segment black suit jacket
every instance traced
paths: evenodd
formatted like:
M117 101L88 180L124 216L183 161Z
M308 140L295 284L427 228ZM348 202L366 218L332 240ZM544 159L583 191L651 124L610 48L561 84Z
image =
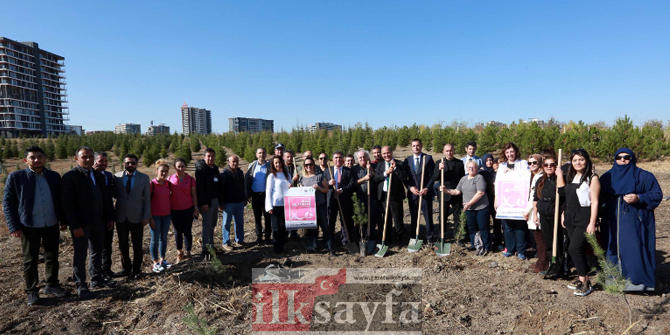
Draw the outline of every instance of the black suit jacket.
M101 172L94 171L95 185L93 183L86 170L78 166L63 175L61 187L61 199L62 209L65 221L71 230L95 224L97 216L101 215L103 222L114 221L114 213L111 194L105 184L105 178ZM100 192L101 200L101 205L95 203L96 196L94 192Z
M454 189L458 184L460 180L465 174L464 164L460 159L454 158L454 159L446 161L445 175L444 178L446 188L450 189ZM441 161L436 162L433 175L429 182L431 186L436 182L440 182L440 174L439 163L446 160L444 157ZM444 194L444 201L451 201L452 196L448 194ZM457 197L462 197L460 196L454 196Z
M366 168L356 165L352 169L354 176L355 180L354 180L356 192L358 196L361 201L367 201L367 193L368 182L364 182L363 184L358 184L357 180L362 178L366 176L368 172ZM375 169L373 167L371 168L373 177L369 182L370 188L370 195L371 199L377 199L377 184L374 180Z
M401 201L405 198L405 186L408 182L408 177L405 169L399 160L394 159L396 167L393 172L393 176L390 187L391 191L390 197L394 200ZM377 164L377 166L374 179L377 184L377 193L379 201L386 201L386 194L383 190L386 179L385 170L386 172L386 162L382 161Z
M425 197L430 197L434 196L433 185L430 181L434 173L435 163L431 157L433 156L422 153L421 156L421 161L415 173L415 164L414 155L408 156L404 162L406 172L408 175L407 194L409 199L414 200L418 200L419 197L409 191L411 187L415 187L420 190L424 188L429 189ZM423 185L421 185L422 166L425 159L425 169Z
M342 189L342 193L339 197L340 201L343 206L352 203L351 198L355 189L356 182L355 181L355 177L350 168L342 166L342 175L339 182L338 187ZM328 196L329 204L335 202L335 193L332 191L333 187L329 185L329 189ZM324 173L323 177L328 183L330 180L330 173ZM333 172L334 166L330 166L330 172Z

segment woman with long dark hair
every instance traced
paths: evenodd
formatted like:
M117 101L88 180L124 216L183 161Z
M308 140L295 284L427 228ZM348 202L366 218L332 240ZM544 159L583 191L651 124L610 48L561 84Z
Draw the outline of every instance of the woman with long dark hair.
M525 252L526 246L526 234L529 229L525 220L518 220L502 219L506 251L502 253L504 257L508 257L512 256L516 253L518 258L522 260L526 260ZM528 170L528 162L520 159L520 152L518 147L512 142L505 144L501 151L501 156L503 160L498 169L497 176L512 171L521 171ZM494 206L497 210L497 199ZM496 196L498 191L496 188Z
M539 214L539 222L536 216L532 216L540 228L539 237L536 233L536 241L542 240L543 243L538 243L538 260L531 269L535 273L545 274L549 266L549 256L552 252L553 244L554 219L556 196L556 180L557 158L552 155L544 157L543 164L543 174L536 182L534 189L532 193L533 199L534 213ZM559 224L557 236L557 263L559 268L562 268L563 260L563 243L564 229ZM545 247L541 250L539 246L541 244Z
M286 170L284 162L282 157L276 155L272 158L271 165L271 172L266 181L266 193L265 208L267 212L271 214L271 221L273 233L273 241L275 254L283 252L283 247L287 237L287 233L284 212L284 196L291 185L291 180Z
M566 201L565 210L563 214L562 226L566 229L569 242L568 252L576 267L579 278L569 284L568 287L575 290L574 295L585 296L591 293L592 289L588 274L589 269L586 254L586 233L595 235L598 216L600 185L599 177L594 173L593 164L586 150L578 149L573 152L570 158L570 165L568 169L567 178L563 180L563 173L561 169L556 169L557 183L561 196L565 196Z

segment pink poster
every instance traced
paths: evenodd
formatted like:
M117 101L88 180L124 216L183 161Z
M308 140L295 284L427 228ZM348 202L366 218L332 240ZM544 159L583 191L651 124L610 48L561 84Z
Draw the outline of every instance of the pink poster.
M497 211L496 218L501 219L524 220L523 214L526 212L527 208L530 189L530 170L524 171L510 171L506 173L498 173L495 181Z
M314 188L310 187L291 187L284 196L286 228L287 230L304 229L309 229L316 228L316 205Z

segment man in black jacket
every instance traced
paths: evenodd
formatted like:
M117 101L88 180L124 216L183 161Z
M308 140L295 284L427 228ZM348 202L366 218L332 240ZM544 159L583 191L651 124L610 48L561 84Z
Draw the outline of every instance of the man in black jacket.
M382 205L381 210L385 212L385 208L387 201L387 194L390 187L389 215L383 218L382 222L386 222L387 227L387 242L395 242L398 246L402 245L402 237L404 232L403 215L403 201L405 198L405 186L407 183L407 174L400 161L393 158L393 152L389 146L384 146L381 150L383 161L377 163L374 179L377 184L377 189L378 199ZM389 236L391 216L393 218L394 236ZM393 178L389 177L393 174Z
M87 147L81 147L77 150L75 158L77 166L62 176L61 200L64 217L72 232L74 252L73 263L74 277L79 298L83 300L91 297L86 281L86 258L90 248L89 266L88 268L91 279L90 288L109 287L114 287L116 283L105 278L102 271L102 250L104 242L105 230L113 227L114 216L112 204L112 199L105 186L105 177L92 169L94 158L93 151Z
M231 155L228 159L228 167L221 173L224 192L224 201L222 206L223 210L223 246L224 250L229 251L233 250L230 239L230 232L231 220L234 219L235 223L235 242L238 246L242 246L244 242L244 208L246 204L244 184L244 175L239 166L239 157L235 155Z
M365 150L361 150L356 153L359 164L353 167L352 171L356 179L356 192L360 200L364 205L367 211L369 205L370 219L370 236L366 238L371 239L376 238L376 233L378 225L381 221L379 210L379 203L377 197L377 189L376 184L374 181L374 168L370 161L369 153ZM368 188L369 186L370 199L370 203L368 203ZM364 229L363 233L367 235L367 229ZM381 226L378 230L381 231Z
M11 173L8 177L5 186L3 205L6 221L11 236L21 238L23 257L23 269L26 285L27 305L40 304L38 281L38 268L40 243L44 248L45 269L47 285L44 290L44 294L52 294L63 298L71 293L60 287L58 278L59 266L58 256L60 232L58 222L61 222L60 226L61 230L65 229L59 200L61 181L61 176L56 172L46 169L44 165L46 158L42 149L36 146L32 146L25 150L23 161L27 164L28 168Z
M102 253L102 266L103 274L109 279L122 276L120 273L115 273L111 270L112 264L112 245L114 232L114 228L112 225L111 229L105 229L105 236ZM114 178L113 174L105 170L108 166L108 156L106 152L101 151L94 153L94 162L93 169L98 172L102 173L105 179L105 184L108 194L113 195L114 190L113 186Z
M407 191L409 208L411 219L411 237L416 233L416 225L419 219L419 198L422 197L421 212L423 213L426 225L426 239L428 244L432 244L434 231L433 220L433 202L434 192L430 180L433 175L433 171L435 166L432 156L422 153L422 141L416 137L411 143L411 147L414 154L406 158L404 162L405 169L408 173L408 180Z
M223 192L221 185L221 176L218 167L214 164L215 158L215 150L211 148L206 148L203 160L196 161L196 190L199 208L202 216L202 254L204 259L209 256L208 246L214 247L214 232L217 221L219 208L224 203Z
M355 189L355 178L350 169L343 166L344 160L344 154L340 151L334 151L333 158L334 165L330 171L335 178L330 178L330 173L324 175L324 179L327 180L329 187L333 189L328 191L328 196L329 202L328 206L329 210L329 225L331 236L335 236L335 229L337 218L339 211L338 199L342 209L342 214L340 218L340 224L346 224L346 228L351 236L346 235L341 227L342 241L344 245L349 241L358 241L358 232L354 229L353 214L353 203L351 198Z
M455 152L453 144L446 143L443 148L443 152L445 156L434 170L433 176L429 182L431 186L435 182L439 182L441 170L445 169L444 179L446 188L453 189L457 186L461 178L465 176L465 168L462 160L455 158L454 154ZM453 218L456 227L459 227L460 223L460 216L462 209L462 195L456 196L445 194L444 197L444 204L440 204L444 207L445 216L444 221L446 227L446 217L451 214ZM458 240L459 245L463 243Z

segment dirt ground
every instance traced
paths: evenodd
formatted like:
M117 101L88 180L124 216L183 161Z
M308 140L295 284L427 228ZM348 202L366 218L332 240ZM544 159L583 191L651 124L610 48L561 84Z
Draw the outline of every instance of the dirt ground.
M183 321L185 304L192 303L198 315L216 329L217 334L251 334L251 270L290 258L294 267L414 267L423 274L423 333L428 334L622 334L629 328L628 309L623 299L598 290L584 298L574 296L564 280L548 281L527 270L532 261L522 261L513 257L505 258L498 252L480 258L455 245L451 255L439 258L425 248L411 255L406 248L392 248L384 258L346 254L344 247L338 250L338 257L329 257L326 253L306 254L297 243L288 246L290 250L281 257L276 257L271 246L251 246L220 254L219 258L227 267L225 274L213 277L208 274L208 263L196 259L178 264L162 274L150 274L149 229L145 228L143 278L138 280L120 279L117 288L94 291L96 299L81 302L74 298L59 299L47 298L45 306L26 307L25 299L20 240L9 236L4 220L4 213L0 216L0 334L192 334ZM633 324L627 334L670 334L670 301L666 294L670 289L670 263L667 256L670 251L670 202L665 201L656 209L657 229L657 274L665 288L663 294L627 294L633 313ZM62 233L60 248L60 280L65 287L73 291L72 272L72 241L69 233ZM655 174L664 190L670 190L670 170L667 161L639 164ZM245 242L255 240L252 211L245 209ZM68 159L50 163L53 169L60 172L67 171L72 163ZM193 227L195 253L199 253L201 225L197 224ZM170 234L167 261L174 262L176 255L174 240ZM120 271L120 253L115 249L113 271ZM218 221L216 241L221 242L221 225ZM40 264L40 280L44 286L44 267ZM410 151L403 149L395 157L406 157ZM18 161L7 161L6 166L13 168ZM154 169L140 168L152 176ZM409 227L409 213L405 213L405 224ZM606 171L606 166L599 166L599 173ZM247 162L242 161L242 167L245 171Z

